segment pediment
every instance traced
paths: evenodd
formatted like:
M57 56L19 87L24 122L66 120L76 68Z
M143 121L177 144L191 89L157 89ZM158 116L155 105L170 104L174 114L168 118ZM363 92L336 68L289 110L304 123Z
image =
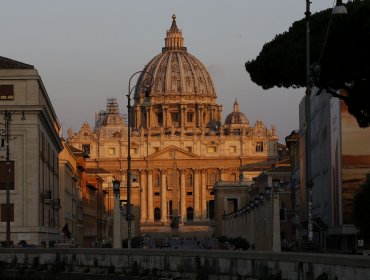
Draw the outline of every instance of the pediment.
M153 154L149 155L148 159L159 159L163 160L174 159L178 160L183 159L199 159L200 157L190 152L186 151L174 146L170 146L163 149Z

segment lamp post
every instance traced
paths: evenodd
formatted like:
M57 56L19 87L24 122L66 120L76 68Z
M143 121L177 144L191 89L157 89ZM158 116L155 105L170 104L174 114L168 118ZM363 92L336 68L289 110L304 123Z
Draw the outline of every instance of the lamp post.
M306 0L306 10L305 14L306 24L306 89L305 96L306 94L305 107L305 124L306 128L305 141L305 158L306 172L305 176L306 182L306 190L307 212L307 218L308 224L307 229L308 239L311 243L313 239L313 230L312 207L312 193L313 183L311 175L311 134L310 111L310 101L312 81L310 67L311 67L310 60L310 15L311 17L310 4L311 4L310 0ZM332 11L332 15L339 14L346 14L347 11L341 0L337 0L335 6Z
M132 115L131 108L132 110L131 103L131 95L134 90L138 86L139 82L131 88L131 81L136 74L141 74L141 80L140 88L143 87L145 94L145 98L148 98L152 87L154 82L153 77L149 72L145 71L137 71L130 77L128 87L128 91L127 98L128 102L127 106L128 112L128 139L127 162L127 211L126 218L128 226L128 248L131 249L131 223L134 217L131 213L131 130L132 126L131 121L131 113ZM149 80L147 79L149 76ZM147 75L147 77L144 76Z
M120 180L116 179L115 178L112 182L113 186L114 201L114 205L113 226L113 248L122 248L121 230L120 215Z

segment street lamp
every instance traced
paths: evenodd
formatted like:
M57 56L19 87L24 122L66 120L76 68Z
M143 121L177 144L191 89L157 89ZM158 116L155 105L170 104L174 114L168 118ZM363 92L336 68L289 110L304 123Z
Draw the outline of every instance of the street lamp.
M114 206L113 227L113 248L122 248L121 230L120 215L120 180L116 179L115 178L112 182L113 186L114 202Z
M312 81L311 77L310 64L310 19L311 13L310 8L311 0L306 0L306 10L305 14L306 24L306 87L305 114L306 136L305 160L306 158L306 190L307 212L307 216L308 224L307 228L308 232L308 239L311 243L313 239L313 230L312 207L312 191L313 183L311 175L311 135L310 112L310 101ZM347 11L341 0L337 0L335 6L332 11L332 14L346 14Z
M128 112L128 139L127 162L127 211L126 218L128 225L128 248L131 249L131 223L134 217L131 213L131 153L130 155L131 149L131 130L132 126L131 121L131 95L134 90L138 85L140 86L139 90L144 89L145 97L147 99L153 85L154 81L152 74L146 71L137 71L130 77L128 87L128 92L127 96L128 102L127 106ZM141 74L139 81L131 88L131 81L136 74Z
M10 247L11 245L11 235L10 224L11 220L10 205L10 179L12 175L13 172L14 175L14 164L12 169L12 166L11 168L10 155L10 149L9 145L10 135L10 129L11 119L13 112L11 111L6 110L3 112L4 118L4 129L0 129L0 136L4 136L5 138L6 154L6 172L7 176L6 181L6 247ZM21 120L25 120L25 114L23 110Z

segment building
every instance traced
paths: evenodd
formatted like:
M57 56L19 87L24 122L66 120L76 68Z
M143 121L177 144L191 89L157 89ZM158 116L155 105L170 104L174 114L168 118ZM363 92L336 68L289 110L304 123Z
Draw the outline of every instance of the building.
M60 224L59 219L59 169L58 156L63 147L58 135L60 128L58 120L42 80L34 66L9 59L4 57L0 57L0 126L1 131L0 140L0 199L1 207L0 240L6 240L6 225L7 217L10 217L10 240L15 244L22 240L32 244L46 244L50 241L56 241L58 237ZM8 186L10 195L9 214L8 216L6 199Z
M171 233L170 223L174 217L179 217L180 224L177 232L181 235L198 233L210 235L212 231L211 223L214 219L214 200L213 187L216 181L238 181L241 173L240 167L246 164L277 159L277 137L274 127L268 130L261 120L252 125L241 111L236 100L233 109L222 124L222 106L217 103L216 91L210 75L204 65L194 56L187 51L181 31L177 26L176 17L173 15L171 28L166 32L165 43L161 53L157 55L145 66L136 86L132 116L131 152L133 177L135 182L132 189L132 201L135 218L134 227L136 233L154 232ZM90 157L86 162L87 168L102 168L109 171L122 182L126 182L127 158L127 125L120 113L116 99L109 99L107 109L97 114L94 130L86 122L76 134L69 130L68 142L77 148L88 152ZM149 94L141 84L146 81L152 81L153 85ZM125 185L121 189L121 199L124 204L127 199Z
M226 236L230 238L242 237L250 243L251 249L262 251L270 251L279 252L282 250L291 250L295 240L293 225L294 214L291 196L291 165L285 161L275 164L255 177L252 184L243 181L237 182L219 182L215 184L216 221L216 236Z
M354 117L350 115L344 102L324 92L317 96L317 88L313 88L313 93L311 97L311 108L310 115L311 133L310 150L312 162L311 167L311 175L313 183L312 194L312 209L314 241L317 247L330 250L355 251L356 247L357 231L353 223L352 212L352 204L353 198L359 186L370 170L370 131L359 127ZM300 104L300 131L303 136L300 141L301 153L301 159L300 166L301 176L299 188L300 200L298 204L300 221L303 225L307 225L307 211L305 183L305 166L303 149L305 149L304 110L305 97ZM303 239L307 232L306 228L302 233Z
M64 139L61 139L63 144L63 149L59 156L59 195L61 208L59 212L59 217L60 235L59 241L63 243L68 243L72 246L77 246L82 243L82 213L83 215L81 204L82 206L82 194L81 179L78 174L78 168L76 155L73 153L72 148L66 143Z

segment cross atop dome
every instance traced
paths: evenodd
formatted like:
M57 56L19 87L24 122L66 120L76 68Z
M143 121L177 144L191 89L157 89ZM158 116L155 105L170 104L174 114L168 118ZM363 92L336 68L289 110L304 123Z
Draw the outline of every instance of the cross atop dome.
M165 43L165 47L161 49L164 53L164 51L173 50L181 50L186 51L186 47L184 47L184 39L182 35L182 31L177 27L176 20L176 16L174 13L172 16L172 22L171 27L166 33Z

